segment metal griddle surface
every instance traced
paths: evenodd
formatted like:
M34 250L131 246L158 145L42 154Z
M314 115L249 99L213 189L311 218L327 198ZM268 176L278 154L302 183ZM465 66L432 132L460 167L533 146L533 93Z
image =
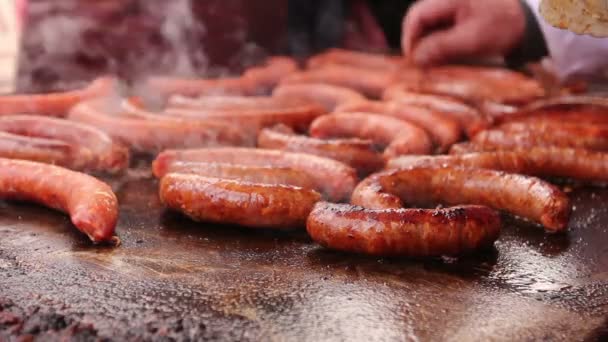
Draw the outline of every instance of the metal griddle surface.
M66 216L34 205L0 202L0 301L9 299L24 312L54 313L71 322L91 323L97 336L118 339L172 337L179 340L187 337L236 340L435 340L533 340L543 339L568 341L597 338L603 334L608 312L608 189L577 189L570 194L575 207L568 235L548 236L536 227L509 219L494 251L466 259L410 260L369 258L325 250L311 242L304 232L279 233L191 222L180 215L163 210L157 197L157 183L140 171L130 171L129 175L110 180L122 204L118 232L124 243L118 249L94 247L71 226Z

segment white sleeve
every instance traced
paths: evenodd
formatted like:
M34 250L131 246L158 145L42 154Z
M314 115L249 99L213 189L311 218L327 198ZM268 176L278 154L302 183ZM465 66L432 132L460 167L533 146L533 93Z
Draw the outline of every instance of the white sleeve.
M585 35L578 35L569 31L556 28L546 22L539 12L540 0L526 0L536 17L545 39L550 56L552 60L553 66L559 77L563 80L575 78L608 78L608 38L597 38Z

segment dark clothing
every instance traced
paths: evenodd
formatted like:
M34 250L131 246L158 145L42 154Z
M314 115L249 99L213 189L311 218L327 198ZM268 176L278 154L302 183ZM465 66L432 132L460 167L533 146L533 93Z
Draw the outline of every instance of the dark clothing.
M339 46L344 34L344 22L348 15L349 0L288 0L289 39L289 51L296 56L305 56L333 46ZM368 5L384 33L390 48L396 50L400 50L402 20L413 1L403 0L368 0ZM526 33L522 42L507 58L507 62L510 66L517 67L527 62L539 60L548 54L546 44L538 23L534 15L525 1L521 1L526 17Z

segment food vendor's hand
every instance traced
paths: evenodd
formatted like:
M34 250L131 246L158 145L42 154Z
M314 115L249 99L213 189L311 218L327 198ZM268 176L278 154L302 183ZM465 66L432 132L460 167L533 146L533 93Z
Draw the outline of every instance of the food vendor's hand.
M437 64L463 58L495 56L508 54L522 40L525 30L526 23L525 14L519 0L421 0L413 5L403 21L402 32L402 48L405 55L410 57L413 62L423 66Z

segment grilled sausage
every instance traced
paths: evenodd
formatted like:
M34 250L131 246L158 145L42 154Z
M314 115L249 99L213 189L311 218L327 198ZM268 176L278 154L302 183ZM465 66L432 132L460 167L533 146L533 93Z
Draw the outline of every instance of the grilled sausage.
M260 167L269 167L288 168L304 172L315 182L315 188L320 191L333 201L340 201L349 197L357 181L355 169L337 161L308 154L279 151L244 148L226 148L208 148L185 150L170 150L160 153L152 164L156 174L164 174L173 162L180 161L216 163L226 163L237 165Z
M319 138L330 138L353 137L369 139L382 146L386 146L384 153L385 157L389 158L404 154L429 154L432 149L432 142L428 134L422 129L415 125L398 119L375 114L363 113L337 113L320 117L311 124L310 131L311 136Z
M339 105L354 101L365 100L364 96L356 91L349 88L327 84L319 83L303 83L301 84L284 84L276 87L272 93L273 97L284 98L296 98L317 103L323 106L327 112L333 112Z
M303 227L314 204L322 197L314 190L284 185L274 185L205 177L192 174L169 173L161 179L159 194L162 202L168 207L182 212L194 220L235 224L252 227L284 229Z
M307 153L337 160L353 167L361 174L367 174L378 170L384 166L384 161L380 154L375 150L372 142L359 139L338 139L324 140L296 134L285 127L275 127L261 130L258 136L258 147L270 149Z
M72 222L79 230L88 235L93 242L119 242L114 235L118 215L118 206L116 197L108 185L88 175L56 166L23 160L0 159L0 197L6 199L32 201L69 214Z
M567 196L554 186L534 177L506 173L492 170L454 167L415 167L417 168L390 170L372 175L358 185L353 193L351 203L373 209L401 208L403 203L422 205L441 203L449 205L472 204L484 205L497 209L506 211L543 225L547 231L556 232L565 230L569 221L570 205Z

